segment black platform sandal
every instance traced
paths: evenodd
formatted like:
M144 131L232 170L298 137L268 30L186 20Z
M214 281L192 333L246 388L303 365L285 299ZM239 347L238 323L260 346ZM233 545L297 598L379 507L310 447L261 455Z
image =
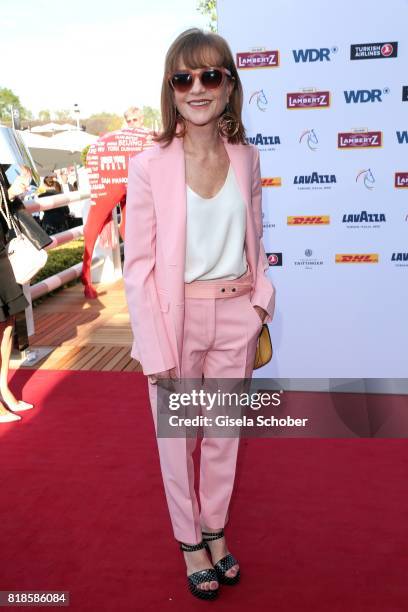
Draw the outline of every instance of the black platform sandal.
M187 576L188 586L191 593L198 598L208 600L214 600L218 595L218 588L205 590L198 587L201 583L214 581L219 582L216 570L212 568L198 571L192 574ZM202 549L206 547L205 543L203 541L195 545L189 545L179 541L180 546L180 550L187 552L191 552Z
M238 583L240 579L240 569L234 577L227 576L226 573L231 567L238 564L238 562L232 554L229 553L215 564L213 565L216 572L218 582L227 585L234 585ZM208 551L211 554L209 546L207 542L215 540L224 537L224 531L223 529L219 532L215 533L202 531L203 540Z

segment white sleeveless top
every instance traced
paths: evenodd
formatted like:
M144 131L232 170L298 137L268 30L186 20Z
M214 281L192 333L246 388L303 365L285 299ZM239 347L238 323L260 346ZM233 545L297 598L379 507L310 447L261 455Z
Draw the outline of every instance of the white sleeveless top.
M244 248L246 228L246 206L239 189L233 168L230 164L226 180L219 192L213 198L202 198L187 185L187 226L186 247L185 282L189 283L195 280L234 279L243 275L247 269L247 262Z

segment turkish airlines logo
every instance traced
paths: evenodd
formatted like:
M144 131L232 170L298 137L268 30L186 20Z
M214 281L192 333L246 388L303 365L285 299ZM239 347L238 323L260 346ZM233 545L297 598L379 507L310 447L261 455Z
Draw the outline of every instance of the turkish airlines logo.
M281 181L281 177L265 177L261 178L261 183L262 187L280 187L282 183Z
M366 263L378 263L379 259L379 255L374 253L369 254L335 254L335 263L349 263L353 264Z
M280 253L266 253L267 259L270 267L271 266L282 266L283 260L281 251Z
M238 69L259 68L271 68L279 66L279 53L278 49L273 51L240 52L236 54L236 63Z
M397 57L398 49L398 42L382 42L378 43L356 44L350 46L350 60L374 59L389 58Z
M362 131L360 132L354 132L338 133L338 148L342 149L361 148L373 148L382 146L382 131Z
M316 108L326 108L330 106L330 91L318 91L314 92L303 92L287 93L287 108L291 110L293 109Z
M326 225L330 224L330 216L326 215L319 216L287 216L287 225Z
M395 185L394 183L395 188L408 188L408 172L396 172L395 175Z

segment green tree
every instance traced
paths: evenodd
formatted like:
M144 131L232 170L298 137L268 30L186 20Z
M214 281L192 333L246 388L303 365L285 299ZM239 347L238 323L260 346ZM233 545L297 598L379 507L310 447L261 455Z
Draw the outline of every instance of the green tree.
M121 128L123 123L123 117L116 114L103 112L101 113L94 114L87 119L82 122L86 124L86 131L92 134L99 135L98 136L107 132L114 131Z
M20 110L21 119L31 119L33 114L24 107L23 107L18 96L10 89L4 87L0 89L0 121L7 123L11 123L11 106Z
M51 115L50 110L46 109L39 111L38 116L38 118L40 121L49 122L51 121Z
M210 20L209 23L209 29L214 32L218 31L217 30L217 17L216 0L199 0L197 10L202 14L208 16Z
M145 127L151 129L155 129L156 125L159 129L161 125L161 114L159 110L148 106L143 106L142 110L144 119L143 123Z
M61 109L54 111L55 120L59 121L66 122L72 122L72 118L71 113L69 109Z

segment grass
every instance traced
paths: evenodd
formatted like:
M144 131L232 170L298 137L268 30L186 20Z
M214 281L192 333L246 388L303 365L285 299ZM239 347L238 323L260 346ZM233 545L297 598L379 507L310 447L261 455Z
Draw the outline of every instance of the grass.
M30 283L32 285L37 283L57 273L78 263L82 262L84 247L84 240L82 237L65 244L54 248L48 252L48 259L46 264L33 278ZM34 305L41 303L45 299L49 296L53 295L58 291L67 286L71 286L77 283L79 279L74 279L40 298L34 301Z

